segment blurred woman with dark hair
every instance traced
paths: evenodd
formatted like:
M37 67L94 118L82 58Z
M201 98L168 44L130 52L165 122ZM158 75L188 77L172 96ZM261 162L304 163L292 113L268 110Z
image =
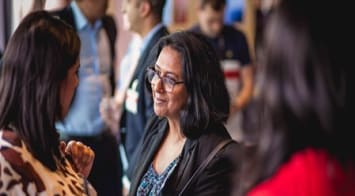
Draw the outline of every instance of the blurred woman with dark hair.
M354 103L354 61L351 49L354 45L354 32L344 28L352 24L354 13L349 3L320 0L311 1L303 0L282 0L268 22L265 40L259 60L258 77L259 78L258 113L260 117L259 136L255 151L247 154L242 162L243 166L238 179L238 195L263 195L267 196L276 195L288 196L293 195L331 196L340 195L355 195L355 144L353 134L355 124L352 115L355 110Z
M55 121L62 118L67 114L78 80L77 72L80 66L78 58L80 47L80 41L74 30L60 20L43 11L31 13L23 19L10 40L3 56L3 66L0 81L0 164L1 169L0 176L1 183L0 193L12 195L83 195L96 192L92 188L88 187L85 178L89 175L93 162L94 155L92 150L80 143L70 142L67 147L60 143L58 134L55 128Z

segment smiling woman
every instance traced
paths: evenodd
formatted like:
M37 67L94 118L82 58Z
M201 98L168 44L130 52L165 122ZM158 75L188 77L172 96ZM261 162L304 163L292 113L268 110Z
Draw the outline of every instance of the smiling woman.
M152 53L156 59L155 65L147 69L148 89L152 92L154 103L154 111L157 116L152 117L146 128L142 145L138 147L138 155L139 159L134 169L130 195L146 195L150 194L157 195L219 195L228 195L231 190L231 177L236 166L236 159L238 155L239 145L232 141L223 124L229 114L229 97L224 83L223 74L216 55L210 45L199 35L189 32L178 32L164 38L157 44L156 51ZM208 163L203 161L214 151L218 152ZM205 163L209 166L204 168ZM195 173L196 169L200 171Z
M187 100L187 91L184 85L178 85L180 84L184 84L182 75L181 56L179 52L174 49L170 47L164 47L161 52L157 60L154 71L154 77L150 81L152 87L152 91L154 103L154 111L156 115L161 116L170 117L171 119L176 118L177 122L179 118L179 112L185 107Z

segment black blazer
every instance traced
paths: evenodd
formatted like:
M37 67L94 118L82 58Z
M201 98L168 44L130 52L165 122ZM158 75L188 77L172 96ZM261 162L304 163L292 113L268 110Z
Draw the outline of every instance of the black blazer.
M106 15L101 18L103 27L105 31L107 34L109 41L111 56L110 77L111 91L113 96L114 95L116 82L115 81L115 73L114 69L115 65L114 66L115 58L115 45L117 33L116 25L114 20L112 16ZM74 14L72 9L71 6L69 6L61 10L52 12L53 15L57 16L71 26L77 31L77 26L74 19Z
M131 162L131 158L135 151L140 139L143 135L145 126L150 118L153 114L153 102L151 93L146 89L146 83L145 72L148 66L154 64L156 59L155 57L156 51L154 48L155 45L163 36L168 35L168 31L166 27L162 27L155 33L149 42L139 58L138 63L130 83L129 87L131 87L133 82L138 79L137 92L138 92L137 109L137 113L135 114L130 112L123 108L123 113L120 122L120 127L126 130L126 135L122 137L123 139L123 144L124 144L129 162ZM125 104L123 102L123 107Z
M222 124L215 125L212 125L205 130L204 134L196 139L187 139L182 152L182 156L179 163L172 174L169 178L162 192L162 195L178 195L195 171L208 156L208 155L220 142L231 138ZM237 158L240 157L241 147L238 143L234 142L228 145L219 152L212 160L201 175L196 178L184 195L218 195L222 196L231 194L233 184L233 177L237 168L238 164ZM135 195L141 180L151 163L160 145L164 138L168 128L168 123L166 118L161 118L154 116L147 125L144 137L138 150L137 159L131 182L130 195Z

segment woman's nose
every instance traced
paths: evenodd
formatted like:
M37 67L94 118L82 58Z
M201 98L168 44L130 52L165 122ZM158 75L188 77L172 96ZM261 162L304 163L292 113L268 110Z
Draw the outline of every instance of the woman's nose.
M161 78L157 78L157 79L154 85L153 84L153 89L158 92L164 92L164 86L163 82Z

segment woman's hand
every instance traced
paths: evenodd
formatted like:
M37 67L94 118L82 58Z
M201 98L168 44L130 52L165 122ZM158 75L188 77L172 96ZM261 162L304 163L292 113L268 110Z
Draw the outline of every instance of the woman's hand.
M95 155L93 150L89 147L80 142L74 141L69 141L67 145L63 142L61 142L61 149L65 154L70 156L72 159L72 165L76 171L82 175L87 178L89 176L94 160Z

